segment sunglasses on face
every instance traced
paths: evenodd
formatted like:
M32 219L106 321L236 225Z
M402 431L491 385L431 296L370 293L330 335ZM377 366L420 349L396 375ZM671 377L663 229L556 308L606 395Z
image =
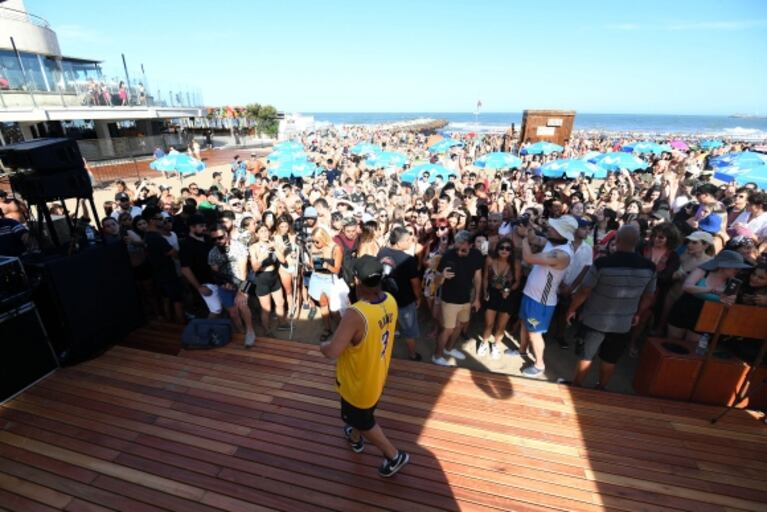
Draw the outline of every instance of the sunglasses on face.
M507 245L503 245L505 246L499 246L498 249L500 251L510 251L511 249L511 247Z

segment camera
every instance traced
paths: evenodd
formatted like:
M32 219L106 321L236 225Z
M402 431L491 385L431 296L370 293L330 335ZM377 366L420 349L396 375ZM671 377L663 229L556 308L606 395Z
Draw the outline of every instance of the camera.
M515 226L516 225L521 225L525 227L529 226L530 222L530 215L526 213L525 213L513 221L511 221L511 225Z
M322 269L324 261L323 258L319 257L315 257L312 259L312 263L315 270L317 270Z

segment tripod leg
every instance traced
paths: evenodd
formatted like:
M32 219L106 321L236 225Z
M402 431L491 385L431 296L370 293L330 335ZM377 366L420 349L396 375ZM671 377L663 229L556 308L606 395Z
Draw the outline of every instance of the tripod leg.
M765 380L756 386L748 392L747 396L740 398L735 402L731 405L726 408L716 417L711 419L710 422L711 424L715 424L732 410L736 408L745 400L762 388L766 383L767 385L767 380Z

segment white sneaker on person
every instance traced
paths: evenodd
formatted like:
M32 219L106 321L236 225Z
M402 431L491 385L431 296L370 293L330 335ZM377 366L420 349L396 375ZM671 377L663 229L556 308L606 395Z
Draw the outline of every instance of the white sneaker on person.
M250 348L255 345L256 335L254 331L248 331L246 334L244 344L245 348Z
M445 356L441 357L432 356L432 362L437 365L448 367L452 367L456 366L455 362L444 357Z
M491 358L494 360L500 360L503 354L503 352L498 348L498 344L497 343L493 343L491 348L490 350Z
M477 357L483 357L487 356L490 350L489 342L483 341L477 350Z
M451 356L457 360L462 360L466 359L466 357L464 353L460 350L456 348L454 348L449 350L447 349L444 350L444 354L450 356Z

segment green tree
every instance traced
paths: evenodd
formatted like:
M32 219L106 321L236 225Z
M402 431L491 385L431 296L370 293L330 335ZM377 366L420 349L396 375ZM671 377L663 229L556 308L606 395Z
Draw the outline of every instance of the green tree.
M250 120L255 121L257 132L265 134L274 137L278 134L279 122L277 118L277 112L276 108L270 105L262 105L255 103L246 105L246 117Z

